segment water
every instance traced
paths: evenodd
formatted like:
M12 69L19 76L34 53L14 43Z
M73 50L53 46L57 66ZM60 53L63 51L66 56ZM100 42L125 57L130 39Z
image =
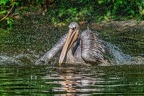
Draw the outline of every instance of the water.
M130 66L119 66L99 67L89 67L85 68L84 66L73 66L69 67L67 66L59 68L60 67L54 67L45 65L37 66L25 66L5 65L1 65L0 74L0 86L1 86L0 90L0 94L9 96L16 95L35 96L33 95L40 96L53 96L51 95L60 96L79 96L100 95L110 95L122 96L126 94L131 95L142 95L144 91L144 67L143 65L137 66L136 65Z
M130 55L126 54L123 53L118 47L114 45L109 42L103 41L104 45L105 43L106 48L111 56L113 58L111 58L113 62L114 60L114 64L112 65L120 65L127 62L127 61L131 61L129 63L131 64L131 62L132 57Z
M96 66L76 65L64 64L60 68L57 63L53 61L50 62L46 65L36 65L34 64L37 59L39 56L34 53L34 51L27 53L10 56L4 55L0 56L0 94L6 96L13 95L36 96L70 96L85 96L98 95L103 96L107 95L111 96L112 95L116 96L131 95L143 95L144 91L144 65L143 63L144 59L139 57L134 58L126 64L117 64L110 66ZM119 57L125 56L120 50L116 50L117 47L111 50L111 52L112 50L116 52L117 53ZM114 47L116 47L110 44L109 46Z
M9 96L16 95L23 96L21 95L28 96L54 96L52 95L59 96L89 96L93 95L112 96L110 95L119 96L127 95L129 96L133 95L137 96L144 95L144 58L141 56L130 57L124 54L115 46L109 43L105 43L114 51L111 51L116 60L113 66L93 66L71 65L65 64L64 63L62 67L58 67L58 63L54 61L50 62L46 65L34 65L35 61L39 58L56 43L57 40L64 34L67 29L65 28L53 28L47 24L34 24L29 21L35 21L30 19L31 20L24 20L14 23L14 29L10 32L0 33L0 96ZM138 51L135 53L142 54L142 50ZM127 48L128 52L134 52L130 50L132 49ZM118 42L119 40L116 41L112 39L112 41ZM131 58L131 61L128 59Z

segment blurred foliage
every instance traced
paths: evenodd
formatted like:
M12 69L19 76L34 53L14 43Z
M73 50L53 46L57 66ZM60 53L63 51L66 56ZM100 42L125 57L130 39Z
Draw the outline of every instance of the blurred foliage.
M99 21L104 20L109 21L110 19L114 19L118 20L122 18L123 17L128 19L135 18L141 20L143 20L144 14L144 0L0 0L0 19L4 17L9 11L12 6L15 6L12 11L11 14L17 12L19 12L19 8L22 8L22 10L28 10L26 11L34 10L37 12L40 8L41 10L43 15L47 15L49 18L49 22L55 24L63 22L80 21L88 21L86 22L95 21ZM7 17L3 20L0 21L3 23L8 23L10 30L12 27L13 20L9 17L11 16L5 16Z
M14 6L17 6L18 5L18 2L13 0L0 0L0 22L2 22L2 23L6 23L9 27L7 28L12 29L12 23L13 23L13 19L8 16L11 12L14 7ZM6 20L4 21L4 20ZM6 22L5 22L6 21Z

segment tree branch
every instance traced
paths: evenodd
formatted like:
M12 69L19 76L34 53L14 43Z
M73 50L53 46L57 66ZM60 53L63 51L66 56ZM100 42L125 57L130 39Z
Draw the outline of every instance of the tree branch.
M14 5L13 5L6 15L2 18L1 17L0 22L6 18L10 13L13 9L14 7Z

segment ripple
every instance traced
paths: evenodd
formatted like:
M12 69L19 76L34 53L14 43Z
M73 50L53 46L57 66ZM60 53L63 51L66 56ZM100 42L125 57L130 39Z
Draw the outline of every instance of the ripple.
M143 94L144 79L143 77L144 69L143 71L144 66L123 66L95 67L86 67L88 68L83 67L77 68L76 66L70 67L65 67L61 68L57 67L48 67L48 65L35 66L35 65L28 66L8 65L0 65L0 84L1 88L0 92L3 96L4 94L9 95L53 95L57 96L66 95L75 96L75 95L79 96L104 95L123 95L127 94L132 95L139 95Z

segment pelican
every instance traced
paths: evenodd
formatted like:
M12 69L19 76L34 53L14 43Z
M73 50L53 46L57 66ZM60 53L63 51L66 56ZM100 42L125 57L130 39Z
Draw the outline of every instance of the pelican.
M107 61L104 56L105 52L105 47L102 43L100 39L88 28L85 31L81 32L80 31L80 27L78 23L74 22L73 22L69 24L69 29L68 33L61 37L59 41L48 51L47 51L45 55L40 58L37 62L46 62L51 59L57 54L61 51L61 52L59 59L59 63L60 67L63 62L71 64L99 64L106 63Z

